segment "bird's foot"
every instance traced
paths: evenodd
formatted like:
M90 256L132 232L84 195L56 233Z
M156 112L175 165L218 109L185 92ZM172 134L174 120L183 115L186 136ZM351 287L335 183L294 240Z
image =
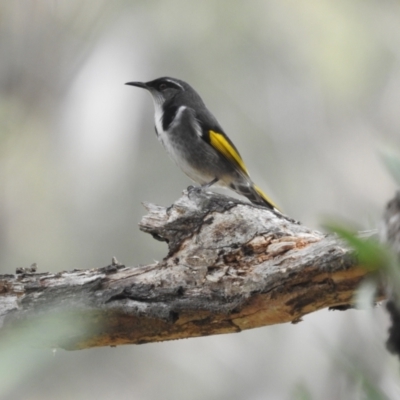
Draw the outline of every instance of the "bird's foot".
M191 185L187 188L188 193L193 192L199 193L204 191L210 187L214 184L220 179L217 178L215 178L211 181L206 183L199 186L195 186Z
M197 195L202 193L203 191L203 186L197 186L191 185L187 187L187 191L189 195L192 194L197 194Z

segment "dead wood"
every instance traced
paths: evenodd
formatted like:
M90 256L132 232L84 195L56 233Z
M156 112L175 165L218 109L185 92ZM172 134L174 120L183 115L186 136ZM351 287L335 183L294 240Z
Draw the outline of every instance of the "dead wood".
M140 229L168 243L169 253L163 261L143 266L129 267L114 262L111 266L89 270L75 270L56 273L38 273L27 271L14 275L0 275L0 335L12 335L21 329L34 329L30 341L36 345L69 349L152 342L234 332L272 324L298 321L306 314L327 307L346 305L352 302L354 293L367 271L357 265L356 257L337 237L312 230L275 212L231 198L194 189L185 194L169 208L146 204L148 214L140 222Z

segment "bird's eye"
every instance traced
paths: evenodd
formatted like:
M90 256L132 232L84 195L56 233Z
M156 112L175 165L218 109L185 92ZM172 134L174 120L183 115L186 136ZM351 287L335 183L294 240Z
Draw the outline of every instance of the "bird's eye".
M167 84L163 83L162 82L159 86L159 90L161 91L166 89L167 88Z

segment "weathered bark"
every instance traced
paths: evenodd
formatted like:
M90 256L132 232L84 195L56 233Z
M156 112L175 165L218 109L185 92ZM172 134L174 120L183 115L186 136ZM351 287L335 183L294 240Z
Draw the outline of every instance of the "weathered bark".
M388 350L400 358L400 300L399 285L393 284L400 279L398 275L390 277L393 279L388 279L387 284L386 291L389 292L386 307L391 319L391 325L389 329L389 335L386 344ZM380 232L381 240L389 245L400 263L400 192L397 192L395 196L388 204L384 214Z
M0 276L0 331L2 335L35 326L32 342L45 346L73 349L134 343L143 343L215 334L230 333L271 324L299 321L303 315L327 307L349 304L366 271L357 265L357 261L352 253L337 237L317 232L272 211L217 194L204 193L195 189L186 193L172 206L167 208L146 204L149 214L140 222L140 229L169 244L169 254L163 261L145 266L129 267L114 264L104 268L53 273L24 273Z

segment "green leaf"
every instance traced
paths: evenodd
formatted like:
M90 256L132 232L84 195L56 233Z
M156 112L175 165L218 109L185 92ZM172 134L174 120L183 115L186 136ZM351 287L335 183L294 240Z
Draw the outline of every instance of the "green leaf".
M325 225L330 231L334 232L348 243L355 251L361 266L371 271L376 271L383 268L388 268L392 262L392 257L391 253L386 246L371 238L364 239L359 237L355 232L344 227L332 224Z

